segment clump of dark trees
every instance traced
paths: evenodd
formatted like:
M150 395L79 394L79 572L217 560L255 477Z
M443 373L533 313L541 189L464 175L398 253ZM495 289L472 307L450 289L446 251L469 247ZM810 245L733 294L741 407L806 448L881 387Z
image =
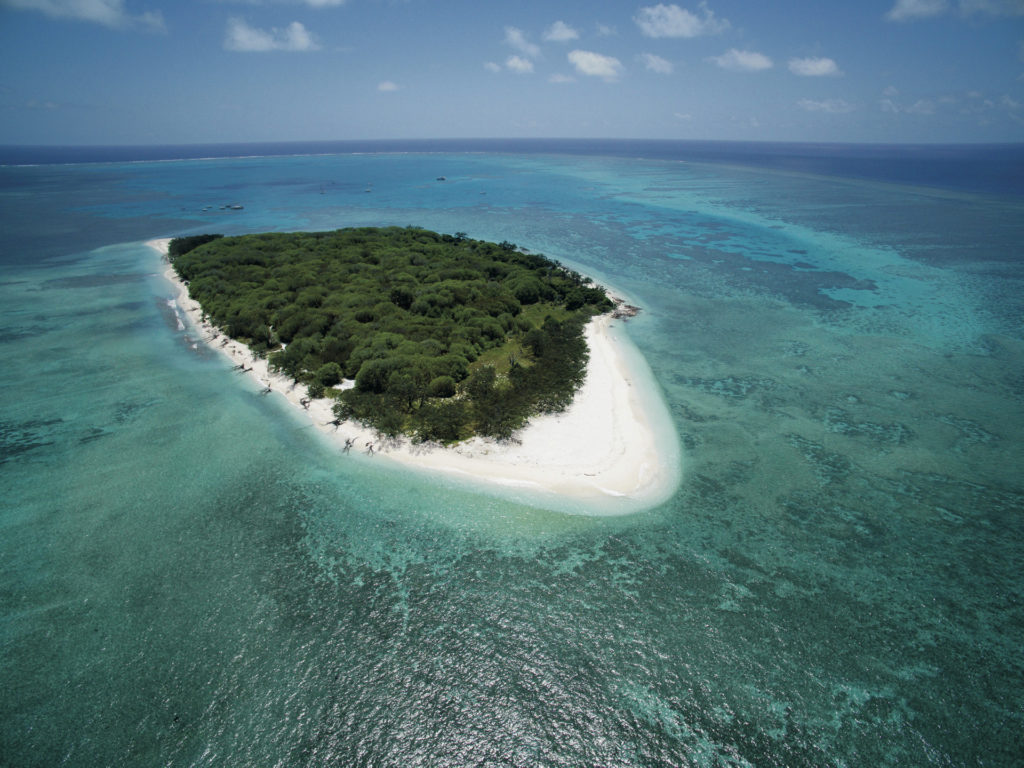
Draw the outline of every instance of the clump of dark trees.
M564 410L582 383L588 355L582 329L589 318L614 307L602 288L544 256L528 253L507 242L498 244L411 227L344 229L330 232L257 234L234 237L203 235L172 240L169 250L171 262L210 321L263 356L272 367L307 385L311 397L334 397L336 417L364 423L389 436L405 433L419 440L453 442L478 434L507 439L534 414ZM355 387L343 391L333 388L344 378L355 379Z

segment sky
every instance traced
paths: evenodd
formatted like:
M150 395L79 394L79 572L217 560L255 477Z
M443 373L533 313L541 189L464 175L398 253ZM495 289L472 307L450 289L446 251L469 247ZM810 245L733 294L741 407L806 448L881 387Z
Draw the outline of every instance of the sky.
M587 0L0 0L0 144L74 145L173 144L224 142L428 138L634 138L846 142L1024 142L1024 0L684 0L678 3Z

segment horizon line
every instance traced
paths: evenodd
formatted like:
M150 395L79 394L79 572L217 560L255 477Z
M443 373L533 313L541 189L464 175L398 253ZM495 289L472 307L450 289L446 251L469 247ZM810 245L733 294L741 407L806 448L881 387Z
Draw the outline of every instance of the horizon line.
M502 136L494 137L476 136L454 137L439 136L435 137L406 137L319 139L254 139L238 141L213 140L207 141L119 143L22 143L0 142L0 148L7 149L127 149L218 146L249 146L273 144L288 145L317 144L428 142L613 142L664 142L702 144L743 144L829 146L923 147L992 146L1024 146L1024 139L1017 141L857 141L781 139L735 139L652 137L612 137L556 136L522 137Z

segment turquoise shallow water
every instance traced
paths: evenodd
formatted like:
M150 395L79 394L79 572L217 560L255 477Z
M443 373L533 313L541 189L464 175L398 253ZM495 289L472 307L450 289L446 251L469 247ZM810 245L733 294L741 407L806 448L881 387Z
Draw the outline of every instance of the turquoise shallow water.
M1024 364L1021 198L739 167L619 158L448 153L326 156L0 168L0 342L4 351L0 413L0 762L11 765L725 766L1017 765L1024 746L1022 463ZM186 233L332 228L405 223L522 244L614 285L645 310L627 328L665 395L684 461L684 482L671 500L651 510L616 518L569 515L394 471L364 456L333 456L305 424L188 340L170 313L159 261L143 240Z

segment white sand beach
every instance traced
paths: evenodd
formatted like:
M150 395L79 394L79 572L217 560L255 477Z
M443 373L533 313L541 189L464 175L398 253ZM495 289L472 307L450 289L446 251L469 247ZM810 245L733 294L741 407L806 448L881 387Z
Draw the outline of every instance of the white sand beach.
M243 365L258 382L306 413L340 453L347 438L355 440L351 453L366 455L372 443L374 458L465 481L486 488L499 488L543 503L544 497L573 501L573 509L590 514L623 514L655 505L673 493L681 479L681 459L677 440L667 409L642 357L615 327L622 322L607 315L594 318L585 329L590 356L584 384L565 413L535 417L512 441L502 442L477 437L451 447L380 439L374 430L349 422L335 426L331 399L314 399L305 408L306 388L287 377L270 371L266 360L255 357L249 349L203 321L201 310L169 264L164 276L177 288L176 302L205 343L222 354L235 365ZM156 239L146 243L166 257L169 239Z

